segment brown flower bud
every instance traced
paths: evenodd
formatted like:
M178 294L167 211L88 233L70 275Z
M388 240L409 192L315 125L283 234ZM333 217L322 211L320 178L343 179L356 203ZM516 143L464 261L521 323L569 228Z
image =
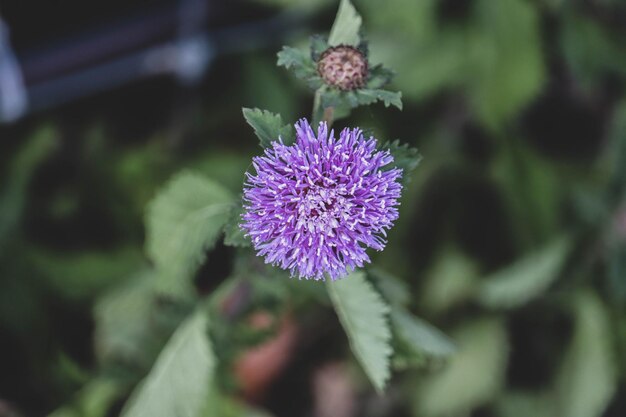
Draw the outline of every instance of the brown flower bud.
M317 68L318 72L326 84L333 86L345 91L357 89L364 86L368 75L368 65L367 60L363 53L354 47L345 45L341 45L332 47L323 52L317 64Z

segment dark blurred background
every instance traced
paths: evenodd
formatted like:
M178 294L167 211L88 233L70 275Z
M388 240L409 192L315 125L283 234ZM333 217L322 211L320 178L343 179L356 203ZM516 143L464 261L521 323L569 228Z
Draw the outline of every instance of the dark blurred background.
M375 264L401 278L410 290L412 310L437 325L460 345L459 353L446 364L426 364L396 373L385 398L370 391L339 347L346 343L338 327L314 325L334 320L326 312L294 319L278 337L293 338L298 348L280 352L284 363L255 389L245 382L246 373L232 371L240 381L226 390L277 416L336 416L616 417L626 415L625 364L622 358L626 341L626 209L623 203L626 174L626 3L616 0L354 0L362 14L372 62L383 62L398 73L392 87L403 92L404 111L378 105L359 109L336 125L369 128L383 141L397 138L419 148L425 158L406 188L399 221L384 252L375 255ZM280 113L287 122L311 115L312 93L284 69L275 67L276 53L284 43L305 48L310 34L328 32L338 7L333 0L178 0L89 2L74 0L0 0L0 417L23 416L116 416L128 394L129 386L103 383L102 376L145 372L154 353L135 352L124 366L107 361L108 350L124 344L128 336L106 309L118 290L149 268L143 251L145 206L166 180L181 169L197 170L239 194L250 158L261 150L241 115L241 107L257 107ZM199 287L207 291L231 273L234 254L227 247L218 247L197 277ZM512 277L501 298L493 302L479 295L494 272L504 269ZM545 272L541 264L560 256L553 244L565 241L569 250L559 268ZM290 326L309 329L308 337L294 336ZM131 307L117 321L133 320Z

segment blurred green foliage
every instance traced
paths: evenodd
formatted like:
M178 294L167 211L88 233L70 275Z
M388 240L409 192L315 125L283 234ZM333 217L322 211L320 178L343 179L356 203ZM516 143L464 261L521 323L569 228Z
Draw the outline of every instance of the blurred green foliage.
M367 31L370 59L397 71L391 89L402 92L404 111L377 105L358 109L335 126L361 126L385 143L399 137L419 149L424 159L405 187L399 220L384 252L372 254L377 269L362 279L390 303L393 335L373 335L399 347L390 361L395 370L386 399L392 408L357 409L355 415L376 416L616 417L625 415L626 281L626 104L623 93L626 81L626 7L621 1L553 0L354 0ZM182 119L176 107L165 119L150 98L115 105L117 113L97 104L87 111L76 106L0 133L0 357L0 405L24 416L97 417L124 415L244 416L265 415L312 415L317 400L312 388L317 369L328 362L353 360L346 350L347 339L336 327L330 299L319 283L292 280L253 257L236 255L232 247L247 245L233 226L237 215L221 208L236 206L251 156L259 153L258 142L241 116L241 107L260 107L283 116L277 127L311 115L311 92L275 62L276 47L219 59ZM253 407L244 401L246 380L236 373L236 360L255 346L284 333L279 320L293 321L299 329L299 345L285 354L286 362ZM338 3L329 1L249 0L273 13L291 9L309 16L311 25L281 43L303 46L316 27L329 28ZM359 371L349 372L357 398L370 405L380 400ZM352 303L342 320L355 313L367 325L386 309ZM148 224L169 225L175 229L149 229L166 237L145 236L144 216ZM186 212L210 204L217 208L188 219ZM388 377L374 363L365 366L382 381ZM256 319L269 315L276 321L261 330ZM210 312L212 327L196 314L195 307ZM152 200L159 190L176 194L172 198ZM172 355L181 342L189 357ZM219 222L201 222L205 215L218 216ZM348 334L353 345L366 333ZM197 173L169 177L184 168ZM151 382L137 385L148 374Z

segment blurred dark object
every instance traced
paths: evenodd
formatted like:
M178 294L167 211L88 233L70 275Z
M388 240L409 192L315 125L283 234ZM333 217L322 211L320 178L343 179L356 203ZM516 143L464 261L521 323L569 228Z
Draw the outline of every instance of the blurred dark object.
M239 2L224 3L210 0L168 0L141 4L141 10L135 10L141 1L118 4L117 15L109 12L94 23L94 11L72 5L57 9L57 13L73 10L71 21L81 21L81 13L85 14L86 26L68 25L75 28L75 33L64 33L62 40L50 42L48 37L41 38L42 29L33 22L20 22L25 9L7 7L4 24L0 19L0 124L19 119L29 113L48 109L78 99L144 79L162 76L174 77L182 87L195 85L202 79L216 55L262 46L299 23L297 17L291 14L265 18L261 12L252 22L239 23L228 18L229 10L234 10ZM47 29L58 38L58 26ZM12 33L12 20L17 21L16 30ZM55 21L55 16L47 16L49 21Z

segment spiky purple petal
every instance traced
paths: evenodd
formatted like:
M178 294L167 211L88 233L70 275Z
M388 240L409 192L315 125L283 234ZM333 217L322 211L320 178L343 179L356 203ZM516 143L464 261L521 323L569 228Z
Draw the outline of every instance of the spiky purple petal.
M244 188L244 213L242 227L250 238L259 256L264 256L266 262L279 266L302 278L324 279L325 273L333 280L343 277L356 268L370 262L366 249L382 250L386 243L386 232L398 217L397 208L402 186L399 181L403 171L396 168L385 170L380 169L394 161L389 151L378 151L375 138L364 139L361 129L344 129L336 140L332 130L329 134L326 123L319 123L317 136L306 120L302 119L296 125L297 138L295 145L287 146L281 142L273 142L271 148L267 148L263 156L252 158L256 174L248 174Z

